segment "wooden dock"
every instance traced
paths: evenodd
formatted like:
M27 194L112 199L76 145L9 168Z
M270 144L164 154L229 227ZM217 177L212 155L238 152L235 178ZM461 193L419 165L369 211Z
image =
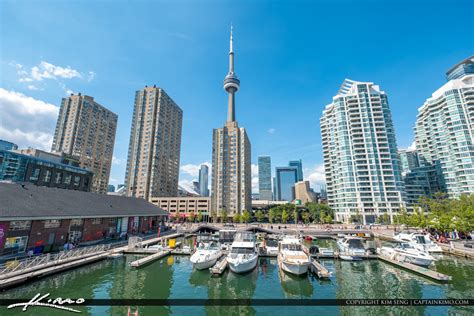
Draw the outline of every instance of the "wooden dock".
M404 269L408 270L408 271L416 273L428 278L438 281L445 282L451 280L451 276L445 275L429 269L420 266L405 262L400 262L383 255L379 255L378 258L384 261L397 266Z
M310 271L318 276L318 278L330 278L332 274L327 268L320 264L317 260L313 259L312 259L309 267Z
M222 257L221 257L213 267L209 268L209 269L212 274L217 276L220 275L226 270L227 266L227 256L225 255Z
M168 250L164 250L146 257L141 259L139 259L130 263L130 266L134 267L138 267L137 268L154 261L160 259L169 254L170 254L170 251Z
M340 259L340 253L335 251L333 255L325 254L321 254L319 253L310 255L311 258L320 259ZM361 257L363 259L368 259L366 260L373 259L378 259L378 255L376 254L365 254L367 255L358 256Z

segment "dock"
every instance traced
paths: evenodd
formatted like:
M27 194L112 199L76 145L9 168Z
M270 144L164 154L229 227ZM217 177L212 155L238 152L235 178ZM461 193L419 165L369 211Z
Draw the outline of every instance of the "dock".
M314 259L312 259L309 267L310 271L318 276L318 278L330 278L332 274L329 270L316 260Z
M139 259L130 263L130 266L135 267L137 268L154 261L162 258L170 254L170 250L163 250L161 251L141 259Z
M320 254L322 253L312 254L310 256L311 258L320 259L340 259L340 253L336 251L333 255L327 254ZM376 254L365 254L365 255L358 256L362 258L363 259L368 259L366 260L373 259L378 259L379 256Z
M227 256L225 255L222 257L221 257L213 267L209 268L210 271L213 276L216 275L216 276L220 275L226 270L227 266Z
M400 262L383 255L379 255L378 258L384 261L404 269L418 274L431 279L442 282L446 282L450 280L451 280L451 276L445 275L429 269L420 266L405 262Z

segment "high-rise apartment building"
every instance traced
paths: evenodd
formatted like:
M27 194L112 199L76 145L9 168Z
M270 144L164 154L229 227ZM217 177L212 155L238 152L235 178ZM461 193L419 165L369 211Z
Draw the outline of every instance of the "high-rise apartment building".
M209 195L208 182L208 177L209 169L207 165L203 164L200 166L199 175L199 186L200 192L199 192L202 197L208 197Z
M129 146L125 180L125 184L128 196L143 198L149 200L153 197L174 197L178 195L178 187L183 111L161 88L154 86L145 88L136 92Z
M234 71L234 57L232 31L231 29L229 60L229 71L224 80L224 88L228 94L228 115L226 125L222 128L213 129L212 175L212 182L211 203L213 211L217 211L220 217L222 210L225 210L230 217L235 214L239 214L244 210L251 210L251 145L245 129L241 127L239 128L235 116L235 94L238 90L240 86L240 82Z
M117 124L117 115L96 102L93 97L79 94L62 99L52 146L52 152L62 153L73 156L79 163L79 167L91 170L94 174L92 182L92 191L106 193L110 174Z
M392 218L404 205L403 201L404 193L401 175L401 165L397 149L395 134L388 102L387 95L376 85L370 82L359 82L346 79L331 104L327 105L320 120L322 137L328 201L329 206L335 210L336 220L348 222L352 216L362 216L364 223L374 223L377 216L387 214Z
M399 154L402 168L402 172L405 173L409 172L414 169L419 167L418 156L416 150L408 150L402 149L404 150L399 150Z
M289 161L289 166L297 168L297 181L303 181L303 172L302 161L301 159L299 160Z
M276 196L275 200L280 201L287 201L292 202L295 198L295 183L298 182L298 169L295 167L276 167L275 172L276 187L275 192L276 192Z
M458 197L462 194L469 194L474 193L474 146L473 142L474 122L474 55L456 65L448 71L447 76L449 81L431 95L419 109L415 128L416 144L421 166L434 166L437 171L441 190L447 192L450 197Z
M272 200L272 193L271 170L271 156L262 156L258 158L258 168L259 190L259 200Z

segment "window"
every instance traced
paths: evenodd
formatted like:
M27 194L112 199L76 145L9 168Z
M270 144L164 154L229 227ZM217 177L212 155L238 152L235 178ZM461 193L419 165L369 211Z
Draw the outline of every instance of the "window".
M63 173L61 172L59 172L55 174L55 183L57 184L61 184L63 176Z
M102 218L93 218L91 221L92 224L102 224Z
M37 181L39 178L40 168L35 168L32 173L30 177L30 181Z
M78 175L74 176L74 186L79 186L80 182L80 176L76 176Z
M117 218L110 218L109 221L109 223L117 223Z
M70 224L70 226L82 226L83 224L83 219L71 219Z
M61 221L59 220L45 220L44 223L44 228L55 228L60 227L61 223Z
M31 221L11 221L9 230L11 231L20 230L29 230L31 226Z
M72 184L71 183L71 181L72 177L71 174L66 174L64 179L64 183L68 185Z
M51 178L51 170L46 170L44 174L43 181L43 182L48 183L50 182Z

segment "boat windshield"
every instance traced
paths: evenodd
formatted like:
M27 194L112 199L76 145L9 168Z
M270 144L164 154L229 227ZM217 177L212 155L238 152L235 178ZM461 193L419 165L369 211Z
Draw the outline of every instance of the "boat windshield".
M425 236L420 235L416 235L418 236L415 236L416 242L419 244L426 244L426 241Z
M364 247L361 240L359 239L348 239L347 242L349 247L352 248L364 248Z
M254 253L254 249L250 248L238 247L232 247L231 252L233 254L250 254Z
M399 246L404 249L414 249L414 248L411 244L407 243L401 243Z
M235 234L234 241L248 242L252 242L255 241L255 236L253 233L247 232L239 232Z
M282 244L282 248L283 250L296 251L301 251L301 245L297 244Z
M269 239L265 241L267 247L276 247L278 246L278 242L275 240Z

